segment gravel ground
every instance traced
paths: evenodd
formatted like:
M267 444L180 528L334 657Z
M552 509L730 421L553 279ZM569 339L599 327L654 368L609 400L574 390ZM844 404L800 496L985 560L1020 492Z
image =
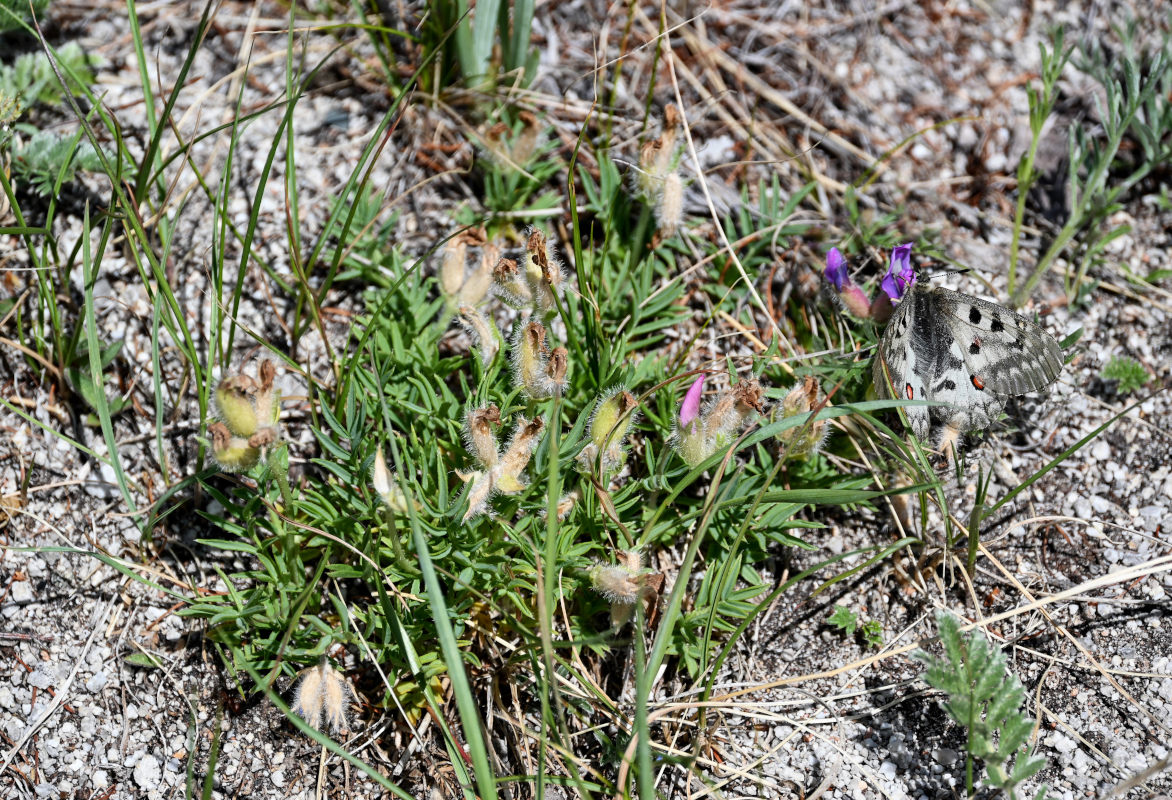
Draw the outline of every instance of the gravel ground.
M956 571L866 570L822 595L788 593L729 660L717 686L730 702L712 724L710 775L732 797L952 797L963 790L963 738L915 678L920 668L903 656L880 657L824 624L836 602L882 623L886 649L896 650L930 634L934 607L975 608L987 618L1059 597L991 624L1029 696L1052 797L1147 797L1172 792L1172 618L1169 614L1172 453L1169 394L1148 398L1017 499L983 535L990 556L969 587ZM212 584L213 566L241 570L232 553L211 553L194 542L209 533L196 518L166 520L151 541L141 540L132 516L191 470L197 421L191 396L171 398L163 452L153 442L154 398L137 391L145 412L121 418L118 450L139 491L128 505L113 481L55 432L104 454L103 439L35 380L7 344L0 347L2 394L54 434L0 410L0 497L10 512L1 561L0 730L4 738L0 793L7 797L151 798L182 796L190 763L199 787L215 724L224 732L212 797L379 797L367 777L330 760L260 701L242 705L203 639L162 589ZM889 162L877 180L888 197L910 197L904 225L910 236L933 227L944 250L993 284L958 275L954 288L1004 299L1013 171L1028 140L1025 82L1038 68L1038 46L1054 23L1103 35L1134 8L1099 4L916 5L898 2L881 7L712 7L673 34L690 125L714 161L746 138L728 119L767 122L807 153L811 167L831 181L853 181L869 161L919 130L925 134ZM1172 281L1142 299L1114 271L1081 307L1067 307L1060 282L1044 282L1034 296L1047 328L1060 337L1083 329L1076 356L1048 397L1022 402L1022 432L994 431L968 455L994 476L989 495L995 499L1129 405L1099 373L1112 355L1131 355L1165 387L1172 378ZM388 100L368 78L370 53L358 44L338 55L296 110L302 232L318 230ZM174 113L184 137L231 119L237 100L237 68L251 51L251 71L239 95L246 110L277 100L284 85L285 18L277 5L224 3ZM397 201L396 238L419 253L453 229L446 210L469 191L456 175L435 176L414 157L423 142L461 145L437 156L459 169L473 153L460 118L422 109L409 112L375 167L374 183ZM594 3L540 5L534 27L543 60L537 85L560 135L574 137L593 96L593 59L615 58L624 31ZM145 137L142 97L124 15L115 6L54 3L51 35L103 56L98 85L132 142ZM132 265L116 250L102 263L96 291L103 338L124 340L124 385L150 386L150 303ZM419 796L456 797L454 780L398 731L368 719L347 746ZM178 221L182 242L169 266L193 330L209 338L207 199L193 190ZM1132 230L1111 244L1107 261L1144 273L1167 268L1172 215L1150 193L1130 198L1116 220ZM178 72L202 5L161 2L140 9L149 55L165 88ZM252 276L238 319L307 365L326 365L316 332L290 343L277 320L288 311ZM779 579L835 553L896 535L889 517L863 513L835 518L816 540L822 549L777 566ZM241 132L232 210L244 222L254 200L253 170L277 134L278 114L263 114ZM279 166L261 201L263 255L278 273L288 273L282 176ZM652 62L647 48L631 56L618 110L634 135ZM19 242L0 235L5 291L18 294L28 283ZM796 168L780 155L780 133L761 136L748 156L761 174ZM195 142L190 159L216 181L227 148L224 136ZM1073 75L1064 120L1084 119L1095 107ZM972 467L963 483L949 487L955 515L966 520L975 490ZM79 216L63 216L56 234L65 253L79 237ZM356 298L338 297L330 333L342 337ZM300 40L310 55L324 54L334 43L318 32ZM721 43L733 43L749 73L733 76ZM182 365L164 357L165 386L182 386ZM292 425L296 457L311 454L308 430ZM670 797L698 791L667 776ZM791 261L778 282L793 282L804 269ZM285 396L304 394L304 387L282 375ZM134 655L158 658L158 670L136 665ZM95 550L118 560L124 572L94 557ZM179 192L191 189L191 171L176 180ZM663 685L661 702L685 701ZM686 82L697 74L710 96ZM732 171L710 173L715 188Z

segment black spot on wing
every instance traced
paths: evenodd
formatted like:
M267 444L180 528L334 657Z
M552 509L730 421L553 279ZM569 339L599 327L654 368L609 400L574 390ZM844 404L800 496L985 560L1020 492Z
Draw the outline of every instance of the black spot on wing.
M936 386L934 390L935 392L948 391L953 391L957 388L955 382L950 379L945 379Z
M980 310L975 305L970 307L969 317L970 322L975 325L980 323L982 318Z
M994 316L990 326L990 330L995 333L999 333L1004 331L1004 325L1001 320L998 316Z

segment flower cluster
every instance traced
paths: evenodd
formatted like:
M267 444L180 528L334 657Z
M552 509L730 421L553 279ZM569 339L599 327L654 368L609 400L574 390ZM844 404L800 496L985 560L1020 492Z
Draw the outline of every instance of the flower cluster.
M792 460L805 460L820 450L828 433L826 419L807 419L800 424L780 431L775 437L785 446L786 455ZM783 420L809 414L816 409L822 401L822 392L817 380L811 376L807 376L786 394L778 408L777 419Z
M259 365L257 379L243 372L223 379L213 393L213 405L218 421L209 424L207 429L212 441L212 455L221 468L229 472L245 471L257 465L269 447L278 441L279 392L274 389L275 367L271 361L265 360Z
M688 466L698 465L718 450L728 445L745 424L764 411L762 403L763 391L761 384L754 378L744 379L709 403L702 412L701 401L705 376L701 374L689 388L680 409L677 426L670 442Z
M635 397L623 387L617 386L603 393L597 400L589 425L590 441L578 455L578 468L584 472L592 471L595 460L599 462L601 475L605 475L621 467L625 461L626 454L623 448L626 435L637 416L635 409L637 404Z
M466 445L478 468L471 473L461 474L461 478L471 483L468 498L469 507L463 518L466 521L485 512L488 501L493 494L517 494L525 488L524 471L537 444L545 423L539 416L531 420L519 417L509 444L502 454L492 428L502 423L498 406L491 405L468 411L465 420L465 433Z
M501 258L494 267L493 284L496 295L508 305L519 310L527 310L544 318L552 317L557 312L557 302L563 292L566 278L562 265L552 251L544 234L535 227L527 232L525 250L519 265L516 259Z
M638 550L620 552L617 565L598 563L590 570L589 575L592 587L610 603L611 623L616 630L626 624L634 613L636 603L641 600L654 607L663 583L663 575L644 567L642 556Z
M540 119L530 111L520 111L517 115L518 128L514 130L508 123L501 121L484 130L482 137L483 147L490 159L501 165L514 168L523 168L533 159L542 143Z
M833 287L842 303L851 314L861 318L872 318L879 322L885 322L893 310L892 303L899 301L916 278L911 262L912 243L906 243L893 248L887 270L880 282L880 290L869 302L861 288L852 282L845 257L835 246L828 252L823 275L827 282Z
M543 399L560 395L566 386L568 365L568 349L560 346L550 351L546 343L547 333L541 322L531 321L523 325L518 324L513 337L511 354L514 379L514 383L533 399Z
M316 729L322 730L323 718L331 733L346 733L348 728L347 704L353 698L353 690L343 675L329 664L328 659L323 655L318 664L303 670L294 697L292 710L304 718L307 723Z

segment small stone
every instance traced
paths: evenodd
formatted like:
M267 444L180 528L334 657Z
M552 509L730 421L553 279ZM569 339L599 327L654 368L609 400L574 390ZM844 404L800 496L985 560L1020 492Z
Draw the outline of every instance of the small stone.
M93 694L97 694L107 685L108 679L105 671L99 671L88 680L85 685L86 690Z
M948 766L956 762L959 757L957 750L949 748L938 748L933 753L934 758L940 765Z
M30 581L14 581L11 585L9 600L16 604L23 605L30 603L34 600L34 597Z
M161 770L159 761L152 754L145 754L134 768L133 777L136 784L147 790L155 788L161 779Z
M42 665L29 675L28 681L29 685L35 688L44 690L52 687L55 681L51 669L46 665Z

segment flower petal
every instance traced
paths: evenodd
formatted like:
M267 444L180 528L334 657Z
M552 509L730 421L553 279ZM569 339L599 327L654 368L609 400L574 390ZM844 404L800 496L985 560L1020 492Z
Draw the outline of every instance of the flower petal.
M897 246L892 250L888 270L880 284L881 289L886 293L891 300L896 301L900 299L909 287L915 280L915 272L911 262L912 242Z
M848 267L845 259L837 247L832 247L827 254L826 263L826 267L824 271L824 277L835 286L836 291L842 292L844 286L849 282Z
M705 376L701 374L688 389L680 408L679 419L681 429L686 429L699 415L704 380Z

